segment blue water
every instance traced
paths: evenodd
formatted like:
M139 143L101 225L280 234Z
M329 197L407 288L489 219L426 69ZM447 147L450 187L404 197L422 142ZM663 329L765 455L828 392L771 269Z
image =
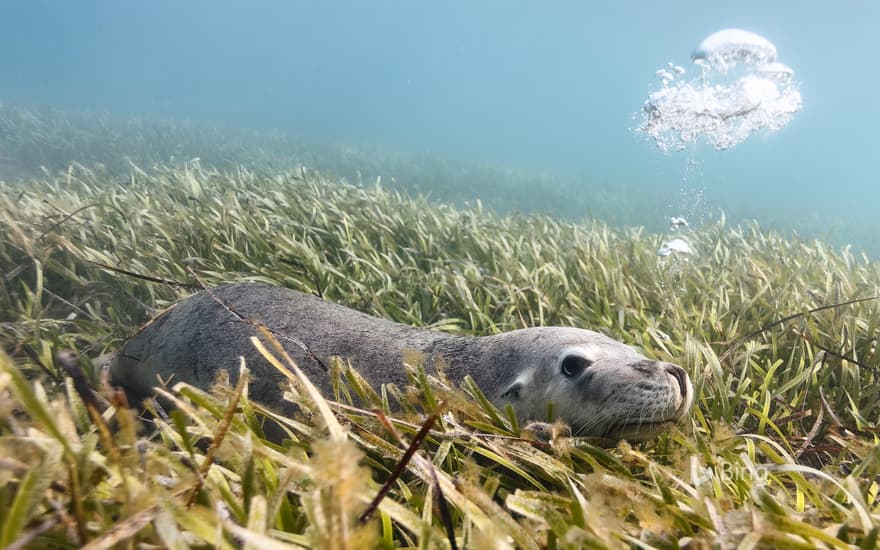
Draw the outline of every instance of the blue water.
M880 201L876 155L880 111L876 30L880 24L880 3L867 1L839 3L813 1L675 2L498 1L425 3L397 1L279 2L79 0L75 1L3 0L0 6L0 100L45 104L71 109L179 117L228 126L273 129L318 139L374 145L390 149L585 176L595 180L666 189L702 189L722 206L763 215L766 224L784 226L794 218L855 223L873 235ZM729 151L717 152L706 149L664 155L632 132L635 114L657 82L653 73L670 61L690 67L689 53L706 35L729 26L755 31L776 43L781 59L795 69L804 105L789 126L774 135L756 137ZM697 169L687 170L688 160L696 160Z

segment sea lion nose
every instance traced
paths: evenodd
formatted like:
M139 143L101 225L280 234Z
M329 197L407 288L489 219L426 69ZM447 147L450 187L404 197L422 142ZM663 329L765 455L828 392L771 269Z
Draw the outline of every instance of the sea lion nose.
M688 376L684 369L677 365L669 363L661 363L661 367L675 378L679 386L682 399L687 398L688 390Z

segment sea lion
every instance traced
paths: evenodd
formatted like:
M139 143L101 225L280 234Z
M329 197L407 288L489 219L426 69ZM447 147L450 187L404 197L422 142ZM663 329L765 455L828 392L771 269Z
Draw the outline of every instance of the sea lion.
M122 386L134 398L149 396L160 382L185 382L204 389L211 387L218 369L226 369L235 380L239 356L243 356L251 371L250 398L282 413L293 406L282 398L279 382L284 378L254 347L249 339L257 330L243 319L260 322L278 336L283 346L315 385L331 396L331 381L325 367L333 355L347 360L375 387L388 382L403 388L408 383L402 357L406 349L423 352L429 373L442 361L445 376L456 383L469 374L488 398L500 408L510 403L521 420L548 421L548 409L570 426L576 435L610 438L646 439L653 436L687 413L693 401L693 388L687 373L677 365L647 359L628 346L593 331L567 327L527 328L485 337L461 336L400 324L375 317L290 289L252 282L226 285L190 296L164 312L126 342L110 366L111 383Z

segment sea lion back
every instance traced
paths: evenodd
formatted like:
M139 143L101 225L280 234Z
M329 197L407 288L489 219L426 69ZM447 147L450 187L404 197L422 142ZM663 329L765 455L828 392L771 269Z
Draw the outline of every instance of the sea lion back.
M141 398L151 395L159 380L169 386L181 381L203 388L212 383L219 369L227 369L234 382L237 378L239 357L244 357L251 372L252 395L268 396L267 405L281 405L281 393L277 387L285 378L261 356L249 339L258 333L255 324L260 323L268 328L312 381L326 393L331 387L325 361L334 356L352 360L355 367L371 382L395 382L401 385L406 379L401 354L404 347L420 348L429 344L433 339L447 337L443 333L419 329L376 318L295 290L257 283L240 283L221 286L185 299L165 311L125 343L111 366L111 382L126 388L132 397Z

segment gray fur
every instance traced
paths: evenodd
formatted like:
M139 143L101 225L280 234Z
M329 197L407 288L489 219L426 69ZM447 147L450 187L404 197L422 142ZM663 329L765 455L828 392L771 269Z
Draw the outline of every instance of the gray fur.
M402 354L407 350L417 350L425 354L427 368L432 369L438 359L445 363L444 374L456 383L469 374L489 399L501 407L510 402L521 419L545 420L550 402L559 418L571 425L580 435L648 438L664 425L683 416L691 406L693 389L687 376L678 366L647 360L631 348L600 334L576 328L547 327L523 329L486 337L462 337L387 321L289 289L254 283L242 283L223 286L185 299L135 334L122 348L111 366L111 382L124 387L133 398L150 396L160 380L170 385L182 381L207 390L214 381L217 369L226 369L235 381L240 356L244 356L251 372L250 397L277 411L290 412L291 404L283 400L279 386L283 376L267 363L249 340L256 330L217 302L217 298L244 318L261 322L276 334L290 355L326 396L330 394L330 379L323 367L285 334L303 345L326 366L333 355L347 359L375 387L388 382L403 388L407 383ZM563 376L560 366L563 357L576 354L593 362L583 373L574 377Z

